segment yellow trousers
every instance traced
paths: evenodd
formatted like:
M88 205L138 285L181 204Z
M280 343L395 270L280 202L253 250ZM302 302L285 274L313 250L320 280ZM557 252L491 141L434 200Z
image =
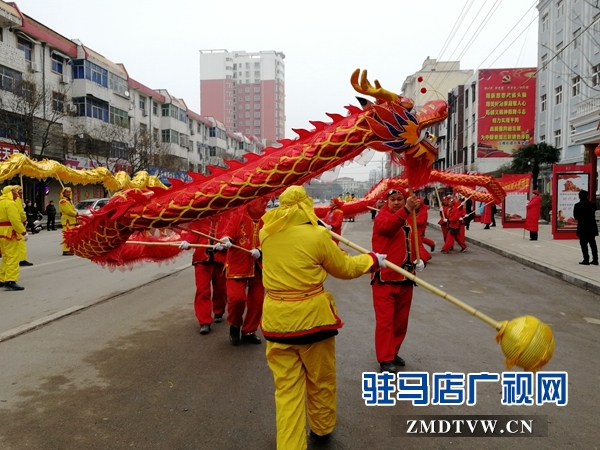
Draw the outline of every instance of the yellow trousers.
M19 264L21 255L20 248L20 241L13 239L6 239L0 238L0 248L2 255L2 262L0 268L0 282L13 281L18 281L20 270Z
M64 231L66 231L74 227L70 224L63 224L62 227L63 232L62 249L63 252L71 252L71 250L67 245L65 242L64 237Z
M311 430L319 435L325 435L332 432L336 423L336 376L335 353L335 337L312 344L298 345L283 344L267 341L266 351L267 361L274 377L276 410L277 438L277 450L303 450L307 449L306 428L306 414Z
M17 241L19 242L19 261L26 261L27 259L27 247L25 239Z

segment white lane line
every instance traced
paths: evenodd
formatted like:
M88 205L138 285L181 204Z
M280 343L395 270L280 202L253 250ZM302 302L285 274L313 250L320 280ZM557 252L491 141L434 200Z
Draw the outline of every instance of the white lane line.
M600 325L600 320L598 319L591 318L587 317L582 318L587 322L589 323L598 324Z

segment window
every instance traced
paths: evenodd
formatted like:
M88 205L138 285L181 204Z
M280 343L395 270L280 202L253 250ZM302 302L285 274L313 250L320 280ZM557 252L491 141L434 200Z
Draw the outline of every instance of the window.
M76 109L76 114L81 117L89 117L104 121L105 122L109 122L109 112L108 103L91 97L77 97L72 99Z
M259 112L254 112L254 116L255 118L259 118L261 117L261 113Z
M261 121L259 120L254 120L254 126L259 126L261 125Z
M472 103L475 103L475 97L476 99L475 93L476 85L474 82L471 86L471 93Z
M468 106L469 94L469 90L467 89L466 88L464 92L465 100L465 108L469 107Z
M246 71L245 74L246 77L250 77L250 71Z
M32 44L29 40L19 37L18 39L17 37L17 48L22 51L23 51L25 56L25 60L30 61L32 61L32 49L33 45Z
M140 96L139 97L139 108L144 111L146 110L146 97Z
M558 0L556 5L557 9L557 18L559 18L564 15L564 0Z
M260 62L255 62L254 64L254 68L256 69L260 68Z
M254 87L254 93L260 93L260 87Z
M110 106L109 114L109 123L117 125L125 128L129 128L129 118L127 112L114 107Z
M153 102L153 115L158 115L158 104L155 102Z
M129 152L126 143L115 141L113 141L111 147L111 158L124 159L128 159L129 155Z
M259 134L260 136L261 131L260 129L254 129L254 134L258 136Z
M576 128L572 125L570 125L570 131L571 135L574 135L576 131Z
M245 101L250 101L250 96L245 96Z
M556 54L560 59L562 51L563 47L563 42L561 42L556 45Z
M72 63L72 79L86 79L94 82L104 87L108 87L108 71L95 64L92 63L86 60L74 60Z
M558 86L555 90L555 104L557 105L562 103L562 86Z
M546 137L545 135L541 135L539 140L541 141L539 142L544 142L546 141Z
M246 112L245 115L246 118L250 118L250 113L248 112Z
M572 96L576 96L580 94L581 78L580 76L577 76L572 79Z
M541 64L542 70L545 70L547 66L547 54L543 54L541 58Z
M167 129L163 129L162 131L161 129L161 134L162 142L165 143L172 143L179 144L180 140L180 133L174 130Z
M255 71L254 74L255 77L260 77L260 71Z
M51 57L52 61L52 71L61 74L63 74L63 70L64 58L61 56L54 53L53 52Z
M469 119L467 119L469 118L465 119L465 127L466 133L468 133L469 123Z
M557 148L561 148L562 146L561 133L561 129L554 131L554 146Z
M261 105L259 104L254 104L254 109L257 110L258 108L258 111L261 107Z
M576 49L580 47L581 46L580 39L581 30L579 29L573 33L573 48Z
M157 128L153 128L153 137L155 141L158 141L159 139L159 129Z
M63 113L67 110L65 109L66 97L67 99L66 94L59 92L53 91L52 96L53 102L52 106L54 111L61 113Z
M246 120L245 122L245 126L250 126L251 122L250 120Z
M547 96L546 94L542 94L540 98L540 108L542 112L546 111L547 107Z
M593 34L599 34L600 32L600 18L594 22L592 29Z
M7 91L13 92L17 89L20 82L22 78L22 74L12 69L0 65L0 89Z
M592 86L596 86L600 85L600 64L596 64L598 65L592 66L591 72L592 70L592 76L591 78Z
M248 87L245 88L245 93L250 93L250 88Z
M472 133L476 132L475 131L475 114L473 114L472 117Z
M548 30L548 15L547 13L542 17L541 30L543 32L544 32Z
M147 133L147 125L143 123L140 123L139 126L139 133L141 136L145 136Z

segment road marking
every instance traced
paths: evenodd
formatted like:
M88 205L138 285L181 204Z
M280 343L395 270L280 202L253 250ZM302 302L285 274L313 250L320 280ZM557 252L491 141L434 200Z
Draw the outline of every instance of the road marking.
M596 324L600 324L600 320L592 318L585 317L583 318L586 322Z
M71 314L78 311L87 308L84 306L75 306L56 313L33 321L15 328L8 330L4 332L0 333L0 342L4 341L31 330L47 323L51 322L60 318Z

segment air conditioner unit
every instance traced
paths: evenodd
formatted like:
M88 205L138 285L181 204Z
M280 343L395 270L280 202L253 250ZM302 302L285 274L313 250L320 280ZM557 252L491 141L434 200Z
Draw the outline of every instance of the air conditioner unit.
M33 62L30 62L30 71L33 72L40 72L40 67L39 63L35 62L31 61Z
M148 115L147 111L146 110L142 110L142 115L143 117L147 117Z
M63 84L67 84L69 83L69 79L68 75L64 74L62 74L60 78L60 83Z
M194 129L190 129L190 133L191 135L195 135L195 130Z

